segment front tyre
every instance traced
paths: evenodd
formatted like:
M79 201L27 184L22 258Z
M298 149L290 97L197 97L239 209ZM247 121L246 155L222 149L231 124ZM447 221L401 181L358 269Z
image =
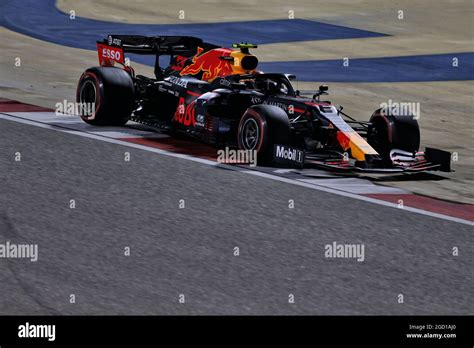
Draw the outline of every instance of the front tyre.
M76 102L80 104L80 115L83 121L89 124L99 126L121 126L125 125L133 111L135 97L133 81L131 77L125 70L111 67L95 67L86 70L80 78L77 89L76 96Z
M290 141L291 134L289 120L287 115L282 109L275 106L267 105L256 105L247 109L240 121L237 134L238 146L239 150L254 150L257 154L257 160L259 164L267 165L271 165L273 161L273 148L275 144L287 145Z
M417 120L411 115L396 115L384 112L382 109L377 109L370 118L370 126L367 135L367 141L382 157L386 161L390 163L390 151L394 149L403 150L412 153L419 151L420 141L420 132Z

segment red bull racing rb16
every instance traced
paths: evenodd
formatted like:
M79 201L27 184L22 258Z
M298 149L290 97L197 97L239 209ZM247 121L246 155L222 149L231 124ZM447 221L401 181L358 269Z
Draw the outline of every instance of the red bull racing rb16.
M420 151L420 132L416 118L409 114L401 114L389 108L381 108L375 111L368 121L359 121L349 116L329 101L320 98L328 93L328 87L323 85L310 96L304 97L292 86L295 75L280 73L264 73L258 70L258 58L248 51L257 46L244 43L232 45L232 49L217 46L194 37L178 36L163 36L109 35L106 39L97 43L100 67L87 68L79 80L76 99L78 103L94 103L94 112L80 115L85 122L99 126L121 126L130 121L140 122L170 134L184 134L217 147L226 147L257 152L258 165L293 166L301 167L316 166L334 170L389 173L398 172L416 172L430 170L450 171L451 153L431 148ZM154 78L137 75L123 56L127 53L155 55ZM169 65L164 68L159 65L162 56L169 56Z

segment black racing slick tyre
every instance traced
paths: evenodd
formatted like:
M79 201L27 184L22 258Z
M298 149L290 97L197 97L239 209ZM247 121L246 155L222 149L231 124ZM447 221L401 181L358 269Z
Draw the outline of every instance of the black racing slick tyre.
M240 150L255 150L257 154L257 161L259 165L271 165L273 161L273 148L275 144L288 145L290 141L291 131L288 116L281 108L269 105L254 105L246 110L239 123L238 132L238 146Z
M79 107L82 120L91 125L104 126L122 126L126 124L134 108L134 86L132 78L125 70L112 67L95 67L86 70L81 76L78 85L76 95L76 101L83 107ZM91 107L87 106L94 105Z
M420 141L420 132L417 120L411 115L398 115L388 114L381 109L377 109L370 118L370 124L367 135L368 143L381 155L383 159L389 161L390 159L390 151L394 149L403 150L412 153L419 151Z

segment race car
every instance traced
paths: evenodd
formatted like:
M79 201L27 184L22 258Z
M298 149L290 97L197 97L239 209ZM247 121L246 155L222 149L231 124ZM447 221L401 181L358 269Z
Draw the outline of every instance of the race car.
M307 167L313 166L336 170L368 172L416 172L430 170L450 171L451 153L429 147L420 153L420 132L416 118L410 114L401 114L389 108L378 108L366 122L356 120L328 101L320 98L328 93L328 86L322 85L310 96L305 97L292 86L295 75L281 73L267 73L257 70L259 59L248 51L258 46L246 43L236 43L230 48L220 47L191 36L165 36L109 35L97 44L100 66L87 69L80 78L77 89L77 103L94 105L92 112L83 112L80 116L88 124L100 126L123 126L129 121L139 122L172 135L183 134L217 147L227 147L257 153L258 165ZM137 76L125 57L125 53L155 55L154 77ZM169 64L163 69L159 61L169 56Z

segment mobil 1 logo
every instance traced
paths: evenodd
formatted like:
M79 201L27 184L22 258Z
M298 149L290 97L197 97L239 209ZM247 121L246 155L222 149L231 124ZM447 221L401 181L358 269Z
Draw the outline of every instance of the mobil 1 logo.
M280 164L286 166L302 168L304 163L304 151L299 149L284 145L275 144L273 151L273 159L276 164Z

